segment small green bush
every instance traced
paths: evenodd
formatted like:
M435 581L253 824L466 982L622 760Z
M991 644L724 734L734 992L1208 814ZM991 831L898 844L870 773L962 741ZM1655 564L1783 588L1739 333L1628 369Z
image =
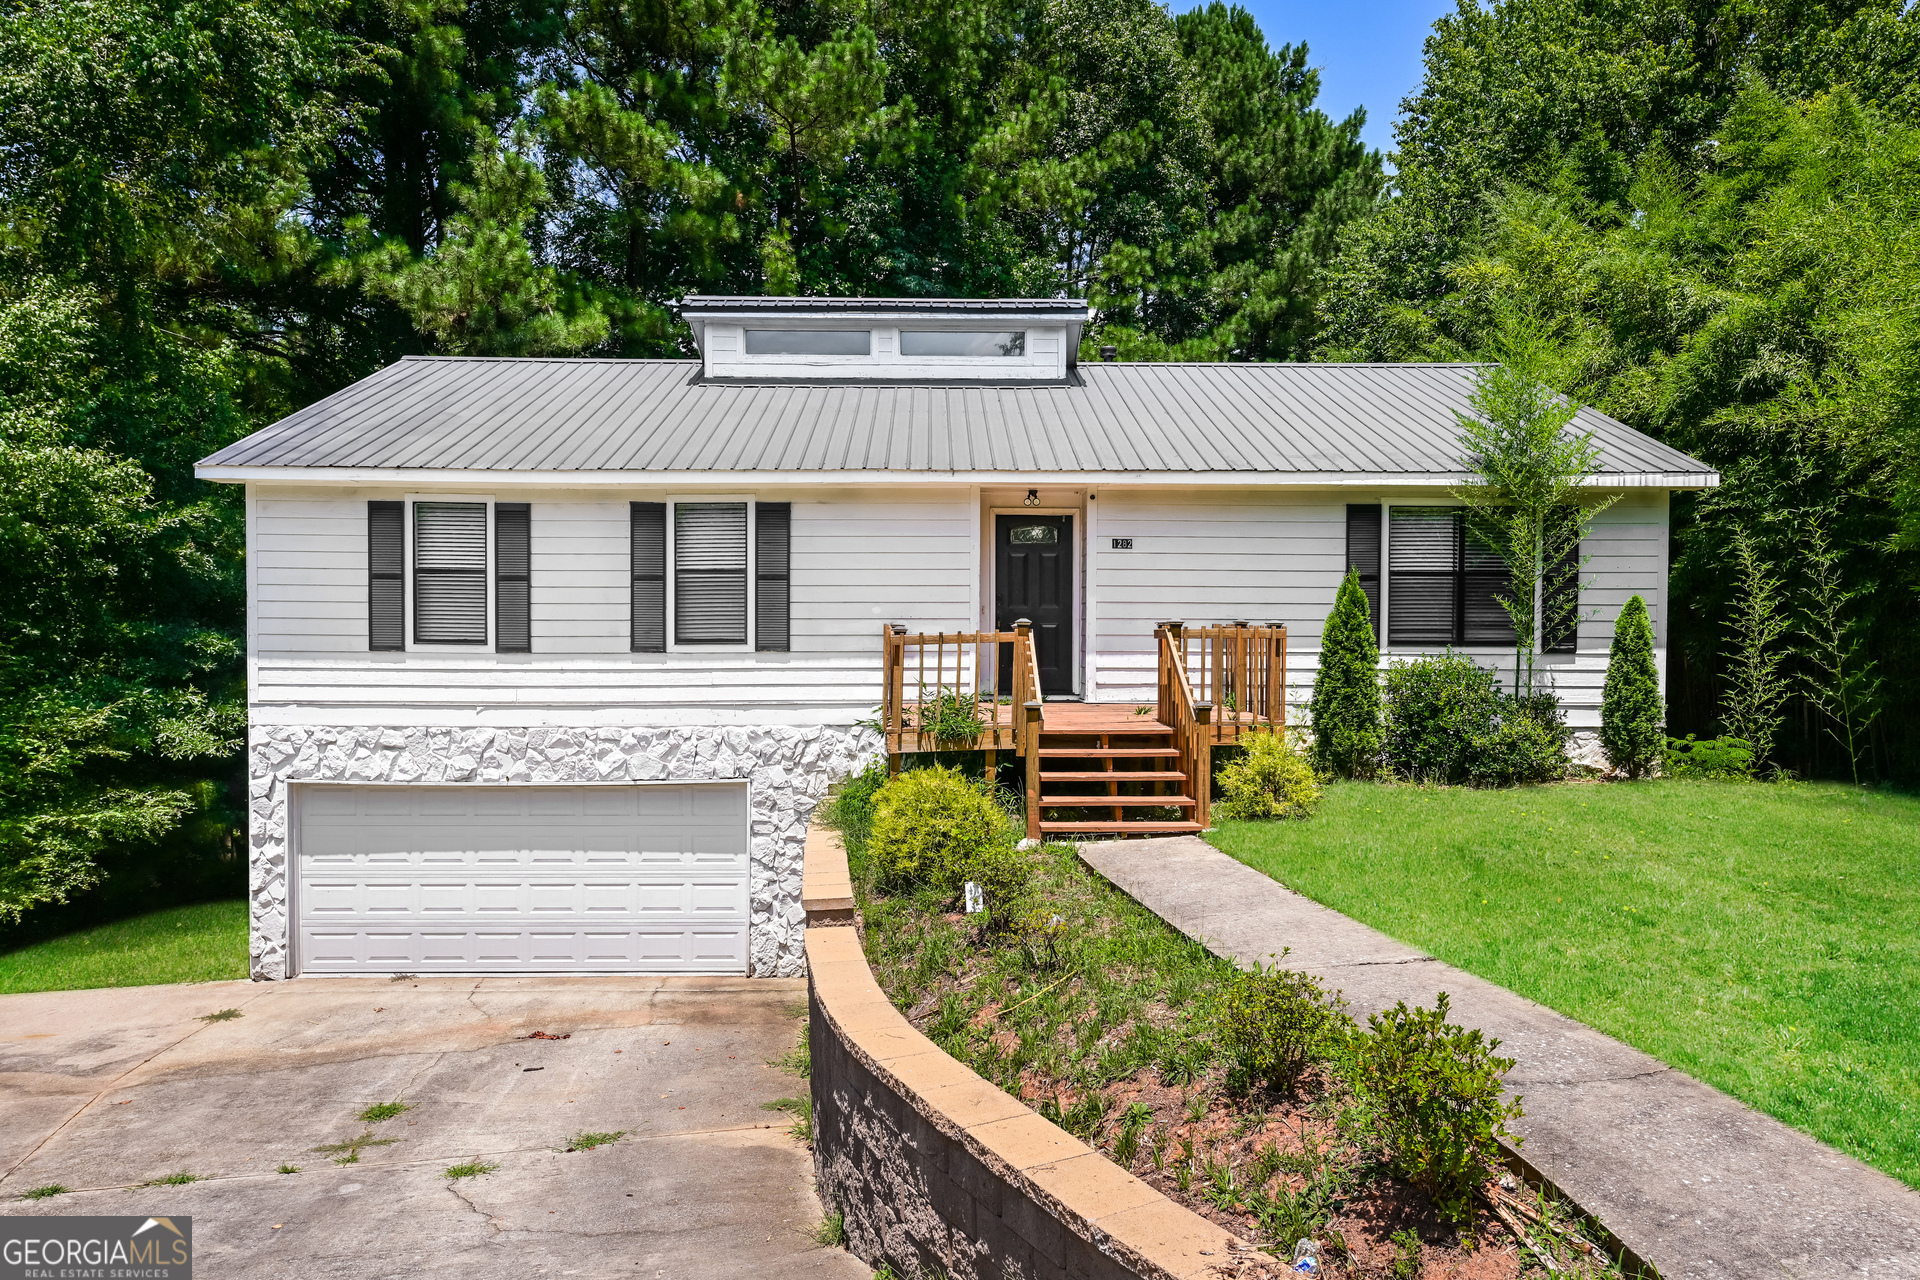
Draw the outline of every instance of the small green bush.
M1018 861L1013 851L1017 830L989 783L968 781L957 768L936 766L905 771L875 791L867 845L869 860L877 886L888 890L928 887L952 893L969 879L980 881L991 896L1004 897L1019 881Z
M850 854L864 853L870 835L875 795L888 780L888 771L884 760L879 760L841 784L826 807L823 817L825 823L840 833L844 844Z
M944 747L969 748L978 740L982 730L981 708L977 697L959 690L936 686L930 693L927 685L921 684L916 714L919 731Z
M1351 778L1371 777L1377 768L1381 745L1381 702L1378 668L1379 649L1366 595L1356 572L1350 570L1340 587L1323 632L1321 654L1308 709L1313 732L1312 761L1318 771Z
M1462 1224L1471 1222L1474 1193L1500 1156L1499 1139L1514 1140L1505 1125L1523 1113L1518 1099L1506 1100L1500 1078L1515 1062L1493 1055L1500 1042L1448 1022L1449 996L1440 992L1434 1009L1408 1008L1404 1001L1382 1014L1369 1016L1367 1031L1352 1037L1346 1066L1357 1105L1348 1120L1362 1138L1382 1150L1394 1171L1427 1192L1444 1218Z
M1662 758L1662 772L1671 777L1734 779L1752 777L1755 755L1751 743L1743 739L1728 737L1700 740L1690 733L1685 739L1668 738Z
M1489 738L1498 722L1502 702L1495 674L1462 655L1451 653L1392 662L1385 680L1386 728L1384 738L1385 756L1398 775L1419 781L1460 782L1467 780L1469 763L1477 742Z
M1654 652L1654 634L1644 598L1636 594L1628 600L1617 618L1603 690L1601 744L1611 764L1634 780L1646 776L1660 757L1665 738L1663 731L1664 710Z
M1556 703L1553 720L1543 720L1520 699L1503 699L1498 720L1473 740L1466 764L1467 780L1479 786L1509 786L1556 781L1565 777L1569 762L1566 750L1568 732L1558 718Z
M1307 758L1289 733L1264 731L1245 736L1241 742L1244 751L1219 771L1219 782L1224 798L1215 808L1219 816L1240 820L1306 818L1321 800L1321 787Z
M1303 972L1257 966L1234 977L1221 993L1216 1018L1218 1040L1240 1075L1290 1093L1308 1067L1327 1060L1352 1026L1344 1000L1336 993L1327 991L1319 980Z

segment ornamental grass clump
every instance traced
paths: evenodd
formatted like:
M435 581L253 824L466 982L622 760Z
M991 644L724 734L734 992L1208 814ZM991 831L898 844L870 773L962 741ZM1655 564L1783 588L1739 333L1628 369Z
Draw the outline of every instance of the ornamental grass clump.
M1243 753L1222 767L1217 778L1224 798L1214 807L1219 816L1237 820L1308 818L1321 799L1322 789L1311 764L1290 735L1284 732L1259 731L1242 738Z
M1440 992L1434 1009L1410 1008L1403 1001L1384 1013L1369 1016L1367 1032L1352 1037L1345 1070L1356 1101L1346 1120L1358 1138L1380 1150L1395 1173L1408 1179L1430 1196L1443 1217L1462 1225L1473 1221L1473 1196L1501 1156L1500 1141L1519 1142L1505 1126L1522 1114L1519 1098L1506 1099L1500 1079L1516 1062L1493 1054L1501 1042L1447 1021L1450 997Z
M1291 1094L1308 1068L1328 1060L1354 1027L1339 993L1328 991L1319 980L1304 972L1258 966L1235 976L1221 993L1215 1018L1218 1038L1243 1086L1256 1083Z
M990 783L966 779L957 768L935 766L902 772L875 791L867 840L867 860L877 887L887 890L933 889L946 893L957 892L968 879L981 882L991 900L1005 900L1018 892L1021 875L1015 847L1016 827Z

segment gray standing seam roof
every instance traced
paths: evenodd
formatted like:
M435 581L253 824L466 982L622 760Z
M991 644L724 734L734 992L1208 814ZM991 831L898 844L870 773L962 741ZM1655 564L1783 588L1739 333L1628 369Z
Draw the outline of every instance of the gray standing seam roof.
M1457 413L1469 412L1474 366L1462 364L1083 363L1075 385L922 385L704 382L697 361L408 357L213 454L200 464L208 468L345 468L563 472L728 472L1193 473L1401 475L1460 474ZM1601 475L1684 477L1691 483L1716 484L1713 468L1596 411L1582 408L1575 422L1601 446Z

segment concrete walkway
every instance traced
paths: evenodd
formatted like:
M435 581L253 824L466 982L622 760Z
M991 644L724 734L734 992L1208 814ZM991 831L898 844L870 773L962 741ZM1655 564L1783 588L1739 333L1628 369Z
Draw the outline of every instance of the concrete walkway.
M1401 1000L1429 1004L1438 990L1450 993L1454 1019L1502 1040L1501 1054L1518 1060L1506 1083L1524 1098L1526 1117L1516 1125L1526 1159L1670 1280L1756 1280L1767 1277L1920 1277L1920 1197L1904 1185L1591 1028L1437 960L1299 895L1192 836L1086 845L1085 861L1137 900L1216 953L1246 964L1292 948L1284 964L1321 976L1342 990L1360 1020Z

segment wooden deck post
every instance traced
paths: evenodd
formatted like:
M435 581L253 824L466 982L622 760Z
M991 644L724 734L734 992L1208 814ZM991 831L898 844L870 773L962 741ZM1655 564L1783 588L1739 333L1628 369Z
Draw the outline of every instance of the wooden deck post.
M1203 830L1210 825L1211 759L1211 723L1213 708L1212 703L1201 701L1194 705L1195 739L1189 783L1194 789L1195 817Z
M1026 834L1029 839L1040 839L1040 824L1040 736L1043 707L1038 700L1030 700L1023 706L1026 767Z

